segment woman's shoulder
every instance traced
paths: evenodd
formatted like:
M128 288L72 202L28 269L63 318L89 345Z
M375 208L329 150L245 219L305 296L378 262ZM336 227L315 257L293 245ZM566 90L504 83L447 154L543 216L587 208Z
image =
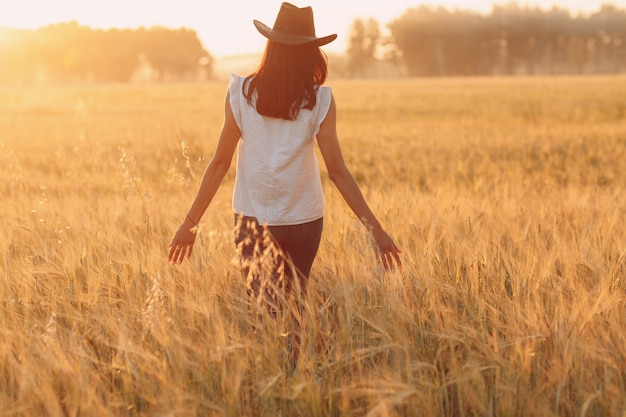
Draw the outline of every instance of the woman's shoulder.
M230 78L229 85L229 89L232 93L237 92L235 93L243 92L245 86L246 95L249 88L250 80L254 77L250 75L246 76L239 75L235 73L231 73Z
M330 86L324 85L319 85L317 89L317 98L323 108L329 106L332 99L333 94L332 89Z
M245 79L246 77L235 73L231 73L230 75L230 79L229 80L231 85L236 84L241 85L241 84Z
M332 89L330 86L326 85L319 85L317 88L317 96L323 100L330 100L333 94Z

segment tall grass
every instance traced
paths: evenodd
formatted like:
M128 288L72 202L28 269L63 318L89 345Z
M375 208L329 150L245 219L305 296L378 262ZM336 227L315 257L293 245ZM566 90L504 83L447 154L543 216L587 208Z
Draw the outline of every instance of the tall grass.
M404 270L385 275L377 266L367 236L322 171L326 197L325 233L312 274L299 367L293 374L285 370L284 322L261 317L249 303L234 257L230 199L235 172L230 172L203 220L193 259L180 267L166 264L167 244L184 216L215 145L220 126L226 85L0 87L0 257L0 416L241 416L612 416L626 414L626 193L626 83L623 77L557 78L523 78L332 82L339 108L339 131L346 159L373 208L403 250Z

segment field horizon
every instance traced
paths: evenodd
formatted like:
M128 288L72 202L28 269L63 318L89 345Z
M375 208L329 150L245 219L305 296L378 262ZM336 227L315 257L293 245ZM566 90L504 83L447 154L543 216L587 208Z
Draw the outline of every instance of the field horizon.
M312 273L299 368L293 373L285 371L285 322L258 318L248 300L234 257L231 204L234 164L200 224L200 233L191 261L175 266L167 263L167 246L192 200L205 167L211 157L221 125L227 83L139 85L0 86L0 190L2 274L0 278L0 416L472 416L626 416L626 122L626 76L347 80L329 80L338 104L338 130L345 158L373 210L402 250L403 270L386 274L377 266L367 233L333 187L320 160L326 207L322 243Z

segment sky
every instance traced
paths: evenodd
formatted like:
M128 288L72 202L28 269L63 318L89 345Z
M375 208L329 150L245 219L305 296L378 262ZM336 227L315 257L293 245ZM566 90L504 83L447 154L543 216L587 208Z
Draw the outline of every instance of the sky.
M280 0L148 0L0 0L0 26L34 29L49 24L74 20L81 24L99 28L134 28L158 25L173 28L187 27L196 31L205 48L216 58L233 55L259 52L264 48L266 39L257 32L252 23L252 19L257 19L271 27L281 4ZM370 1L356 0L312 0L304 1L291 0L290 2L300 7L313 6L317 36L323 36L334 33L338 34L338 39L324 48L330 52L343 52L346 47L347 32L354 19L371 17L377 20L383 30L387 23L401 16L407 9L421 5L441 6L451 9L473 10L482 13L490 13L494 4L508 3L508 0L374 0ZM555 5L569 10L574 14L587 14L598 10L602 4L609 3L626 10L626 0L517 0L519 6L527 5L548 9Z

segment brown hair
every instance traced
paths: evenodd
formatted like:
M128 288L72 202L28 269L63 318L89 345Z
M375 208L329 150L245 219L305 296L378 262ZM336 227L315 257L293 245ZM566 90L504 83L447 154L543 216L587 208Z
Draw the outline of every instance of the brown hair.
M268 40L263 57L258 69L246 78L242 87L243 93L249 104L253 105L254 92L257 92L256 103L256 109L258 113L264 116L289 120L296 119L301 108L312 110L316 103L316 96L317 88L324 83L327 76L327 57L319 47L313 44L297 45L288 45Z

